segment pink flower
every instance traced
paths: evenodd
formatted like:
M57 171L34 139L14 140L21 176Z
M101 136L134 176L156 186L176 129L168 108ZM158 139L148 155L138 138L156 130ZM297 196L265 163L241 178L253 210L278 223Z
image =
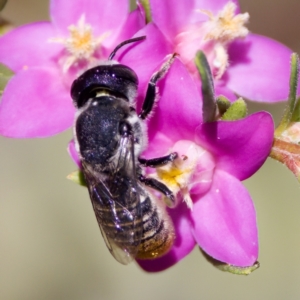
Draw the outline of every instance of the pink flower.
M51 22L41 22L25 25L10 32L0 38L0 62L6 65L16 73L7 86L2 97L0 108L0 135L19 138L44 137L53 135L67 129L73 124L74 114L74 109L70 95L70 86L73 80L85 69L106 59L117 44L131 37L144 25L144 17L139 8L129 14L129 2L125 0L112 0L108 1L94 0L51 0L50 5Z
M241 182L252 175L261 167L268 155L272 145L274 130L273 118L266 112L259 112L237 121L218 121L210 123L202 123L202 99L194 82L184 66L180 61L176 60L166 77L160 84L161 96L154 114L149 121L149 146L143 157L154 157L177 151L180 158L170 165L157 170L157 177L177 193L179 201L177 207L168 210L173 220L176 231L176 238L175 243L169 253L159 259L138 261L142 268L151 272L164 270L184 258L197 244L210 256L225 263L240 267L252 266L258 258L258 243L256 215L251 197Z
M163 1L157 0L150 0L152 20L159 28L173 45L173 51L179 53L181 59L186 65L191 73L195 75L196 69L194 63L195 54L199 50L205 51L216 79L216 95L222 94L232 100L236 99L234 93L248 99L263 102L273 102L285 100L288 94L289 66L291 50L279 43L269 38L249 33L245 26L249 18L247 13L239 13L238 0L197 0L177 1L167 0Z
M173 180L171 170L165 169L157 170L157 177L175 191L173 184L180 186L177 190L179 203L175 208L168 210L174 222L176 233L175 244L168 254L160 258L152 260L140 260L139 264L147 271L161 271L171 266L186 256L198 244L204 251L217 260L236 266L243 267L253 265L258 258L258 242L256 216L251 197L240 181L252 176L261 166L268 156L272 145L274 129L272 117L267 112L259 112L239 121L221 121L204 124L202 118L202 100L198 87L185 67L180 61L180 56L171 67L167 75L159 84L160 96L152 116L148 121L148 127L149 147L141 156L149 158L158 157L174 151L178 151L180 159L172 167L179 170L183 175ZM149 24L135 35L147 35L146 41L137 45L119 56L117 60L121 60L124 64L132 66L138 75L140 83L139 95L137 103L138 113L145 93L145 88L151 76L160 66L165 55L172 52L171 46L153 24ZM74 146L71 142L69 150L72 157L79 164L77 154L74 150Z

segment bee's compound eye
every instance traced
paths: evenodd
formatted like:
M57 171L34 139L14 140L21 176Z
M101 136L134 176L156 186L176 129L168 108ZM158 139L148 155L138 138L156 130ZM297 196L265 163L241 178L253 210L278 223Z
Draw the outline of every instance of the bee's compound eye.
M132 128L130 124L124 121L120 123L119 128L119 132L121 136L126 137L124 136L129 136L132 132Z

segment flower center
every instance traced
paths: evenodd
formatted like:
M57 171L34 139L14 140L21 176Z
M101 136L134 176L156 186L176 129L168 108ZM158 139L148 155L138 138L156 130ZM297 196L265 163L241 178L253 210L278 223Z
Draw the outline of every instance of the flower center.
M156 169L156 177L161 181L166 184L169 189L173 192L174 196L180 196L186 203L191 210L193 207L193 202L191 196L195 194L197 195L206 193L210 189L215 163L211 154L191 141L182 140L175 143L170 152L178 152L178 157L173 162ZM165 201L169 204L166 198Z
M62 43L65 47L67 53L66 57L63 62L63 71L66 72L73 64L77 63L82 60L90 62L94 59L95 52L99 47L103 40L108 36L107 32L99 37L95 37L93 34L93 30L91 25L85 22L85 15L82 15L78 21L76 25L72 24L68 28L70 36L66 38L54 38L50 41L54 42Z
M210 11L206 10L199 10L203 13L207 15L210 19L206 22L207 30L208 30L204 38L206 40L214 40L225 44L237 38L242 38L246 37L249 31L244 25L248 22L249 18L249 13L239 14L235 15L234 13L236 9L236 4L232 2L228 2L224 7L222 11L220 11L215 17Z
M232 2L228 2L221 11L219 11L215 16L211 11L198 9L198 11L208 16L208 21L192 25L178 35L175 40L176 44L175 52L179 53L184 61L192 72L197 72L193 62L195 54L200 49L204 51L208 59L217 79L221 78L229 64L229 60L227 50L229 43L236 39L246 37L249 32L247 28L244 25L249 21L249 14L247 13L235 15L236 4Z

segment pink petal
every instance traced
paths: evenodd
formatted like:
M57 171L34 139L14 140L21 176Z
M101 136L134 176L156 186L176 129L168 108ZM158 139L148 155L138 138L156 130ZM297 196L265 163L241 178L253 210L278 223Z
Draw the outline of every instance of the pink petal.
M215 170L214 179L210 192L196 202L192 212L192 218L194 222L194 235L197 242L205 252L214 258L223 262L236 266L244 267L253 265L256 261L258 256L258 234L257 230L255 209L250 196L244 186L234 177L223 171Z
M178 32L179 33L183 26L188 25L188 21L194 7L194 1L192 0L178 1L177 0L175 4L173 0L163 0L165 1L157 0L151 0L150 2L151 8L152 20L162 31L171 42Z
M195 241L193 236L191 233L191 226L190 222L189 211L184 202L175 209L170 209L169 212L174 224L176 231L176 239L174 244L171 250L167 254L160 258L152 260L138 260L139 265L146 271L151 272L158 272L166 269L170 267L179 261L187 255L192 251L195 245Z
M50 6L50 13L53 23L62 33L67 34L67 29L71 24L76 24L82 15L85 15L86 22L92 26L96 35L118 28L126 19L129 9L129 2L126 0L111 0L107 1L93 0L75 0L71 1L67 0L52 0Z
M193 140L196 127L200 125L202 121L202 100L195 84L189 73L179 59L176 59L165 78L158 84L160 93L160 97L157 103L157 106L153 114L153 116L149 121L149 128L148 133L150 142L154 138L158 131L162 133L174 142L178 140Z
M239 40L232 43L229 49L230 66L225 75L226 85L236 93L248 99L255 101L272 102L281 101L287 99L289 90L290 62L290 56L292 52L289 48L271 39L251 33L245 40Z
M163 0L165 1L157 0L150 0L152 17L153 22L157 25L170 41L173 41L176 35L182 31L187 26L194 23L202 21L205 21L209 18L198 10L202 9L209 10L215 14L221 10L228 2L228 0L220 0L216 1L206 0L189 0L181 1ZM238 5L238 1L234 0L233 2ZM239 12L239 8L237 6L237 13Z
M203 124L202 126L197 129L196 138L196 142L208 150L216 157L218 169L222 169L223 171L227 172L241 180L243 180L254 174L262 165L268 156L272 147L274 130L274 125L272 117L268 112L259 112L249 116L244 119L236 121L221 121Z
M159 132L157 132L153 138L151 138L149 142L147 147L141 156L146 158L150 158L159 157L167 154L171 151L170 150L174 144L174 141L167 136L163 133ZM150 172L151 174L151 169Z
M220 96L224 96L229 100L233 102L237 100L237 96L229 89L225 86L219 85L216 81L215 92L216 97Z
M145 21L145 17L141 11L140 9L135 10L129 14L126 20L122 26L121 31L118 35L118 41L121 42L125 40L130 38L146 25Z
M117 53L116 58L119 62L130 67L137 73L139 81L139 87L138 92L139 98L137 102L137 110L140 112L141 104L144 99L149 81L154 72L158 70L164 61L166 55L172 53L172 49L170 44L166 42L165 38L155 25L150 23L145 27L135 34L135 37L146 36L145 40L130 45Z
M58 133L68 128L72 125L75 111L70 98L69 93L62 84L58 74L52 69L30 69L21 71L10 80L4 92L0 106L0 134L8 137L21 138L26 138L47 137Z
M57 37L57 33L51 24L44 22L39 23L35 23L23 26L11 31L0 38L0 62L6 65L16 72L17 71L34 66L54 66L54 58L62 48L62 45L48 41L52 38Z
M73 138L69 143L68 146L67 150L74 163L81 169L81 162L77 151L75 147L75 143Z

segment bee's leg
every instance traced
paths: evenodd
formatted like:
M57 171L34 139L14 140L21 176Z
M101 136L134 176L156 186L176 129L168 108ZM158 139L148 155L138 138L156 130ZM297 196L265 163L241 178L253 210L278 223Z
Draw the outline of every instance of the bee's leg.
M168 198L169 202L170 202L170 206L174 205L175 201L175 199L174 195L170 189L164 184L157 180L153 178L147 178L142 175L139 175L139 180L144 184L149 187L150 187L158 191Z
M178 154L175 152L173 152L168 155L160 157L150 159L138 158L139 161L142 166L146 167L150 167L154 168L162 166L167 164L168 163L172 162L177 158Z
M139 118L144 119L148 116L152 109L155 102L157 93L156 86L157 82L164 77L171 65L174 61L176 54L173 54L161 67L158 71L153 74L148 84L147 93L146 91L146 96L143 103L141 112L139 114Z

